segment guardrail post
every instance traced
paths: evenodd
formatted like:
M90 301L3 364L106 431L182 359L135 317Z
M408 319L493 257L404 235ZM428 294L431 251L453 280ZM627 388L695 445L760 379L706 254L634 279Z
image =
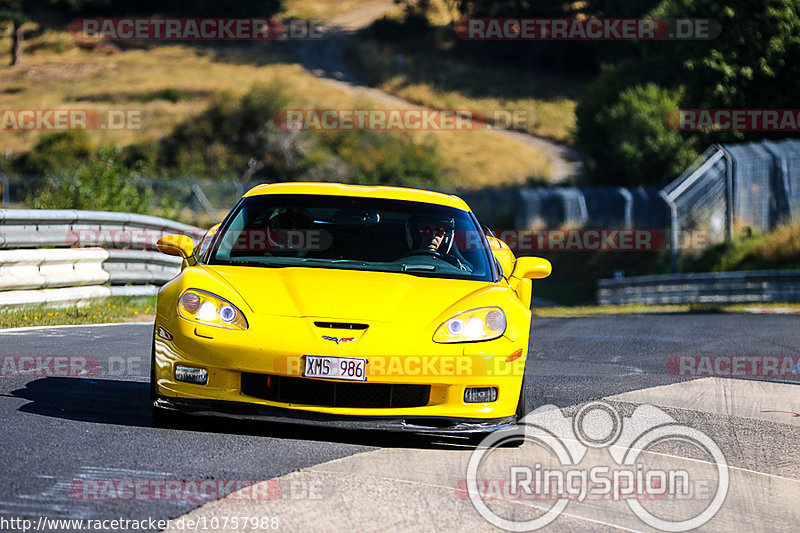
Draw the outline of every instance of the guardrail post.
M733 203L734 199L733 192L733 162L730 153L721 145L716 146L722 153L726 160L726 240L733 241Z
M0 190L2 190L2 204L4 207L7 206L10 201L9 196L9 182L7 176L3 173L0 172Z
M676 274L678 266L679 234L679 225L678 214L676 205L665 191L661 190L659 194L666 203L670 211L670 269L672 274Z
M619 192L623 197L625 202L624 211L624 225L625 229L631 229L633 226L633 195L627 188L623 187L619 187Z

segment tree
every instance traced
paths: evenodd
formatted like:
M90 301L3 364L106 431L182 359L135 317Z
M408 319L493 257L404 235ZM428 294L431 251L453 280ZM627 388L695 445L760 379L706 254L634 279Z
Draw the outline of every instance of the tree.
M593 136L580 128L578 134L583 147L593 159L596 166L594 182L626 186L649 185L663 185L678 176L697 156L692 142L684 138L682 133L667 126L666 117L669 112L679 108L682 93L650 84L638 85L623 90L613 102L599 110L593 117L583 117L584 121L578 126L585 128L587 119L592 126L589 130Z
M29 20L22 12L22 6L20 0L0 0L0 24L11 24L12 29L11 34L12 41L10 66L15 66L20 64L22 60L22 43L24 35L22 25Z
M714 18L722 25L722 32L717 38L709 41L671 41L669 49L662 49L662 53L670 56L673 65L680 67L672 74L676 84L683 84L686 88L685 100L688 107L751 108L795 108L800 81L800 0L763 0L756 2L749 0L666 0L653 12L654 16L664 18Z

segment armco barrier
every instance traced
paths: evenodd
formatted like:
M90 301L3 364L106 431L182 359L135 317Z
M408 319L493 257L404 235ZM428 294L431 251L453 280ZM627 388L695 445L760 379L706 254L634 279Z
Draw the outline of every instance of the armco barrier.
M761 302L800 302L800 270L774 270L770 271L747 271L716 273L703 273L654 276L644 276L616 279L603 279L598 281L597 301L601 305L638 304L738 303Z
M199 228L152 216L125 213L69 210L22 210L0 209L0 306L71 302L92 298L112 296L139 296L155 294L158 288L180 271L181 259L155 252L155 243L160 236L172 233L187 234L196 240L206 231ZM43 246L56 247L51 249L38 248Z
M182 259L172 256L168 256L159 252L128 250L107 250L109 255L102 268L109 274L109 282L113 285L138 284L149 284L162 285L178 274Z
M193 226L153 216L127 213L72 210L44 210L0 209L0 248L34 248L46 246L63 247L88 245L115 248L154 249L157 236L170 233L183 233L195 238L201 236L204 230Z
M109 274L101 267L109 255L108 251L100 248L79 249L0 250L0 291L98 285L105 283L109 278Z

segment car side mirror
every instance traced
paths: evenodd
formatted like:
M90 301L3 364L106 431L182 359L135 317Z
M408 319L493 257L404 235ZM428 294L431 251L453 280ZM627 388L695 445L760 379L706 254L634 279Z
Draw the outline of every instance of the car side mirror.
M522 279L526 278L531 279L542 279L548 277L552 271L552 264L546 259L538 257L521 257L516 260L511 276L513 278Z
M162 236L157 242L157 249L164 254L181 257L184 259L188 259L193 253L193 242L191 238L185 235L176 234Z

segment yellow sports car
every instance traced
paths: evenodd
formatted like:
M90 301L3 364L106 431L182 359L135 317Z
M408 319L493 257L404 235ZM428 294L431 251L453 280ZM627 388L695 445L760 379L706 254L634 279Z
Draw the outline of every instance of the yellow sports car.
M159 251L184 258L182 272L159 290L154 334L151 385L154 418L163 419L179 413L294 422L348 428L367 428L443 433L484 432L513 425L525 412L523 377L530 335L531 279L548 277L552 268L547 260L531 257L515 258L510 249L480 226L467 204L456 196L406 188L354 186L328 183L282 183L257 186L244 195L222 223L208 231L196 248L188 235L168 235L158 242Z

